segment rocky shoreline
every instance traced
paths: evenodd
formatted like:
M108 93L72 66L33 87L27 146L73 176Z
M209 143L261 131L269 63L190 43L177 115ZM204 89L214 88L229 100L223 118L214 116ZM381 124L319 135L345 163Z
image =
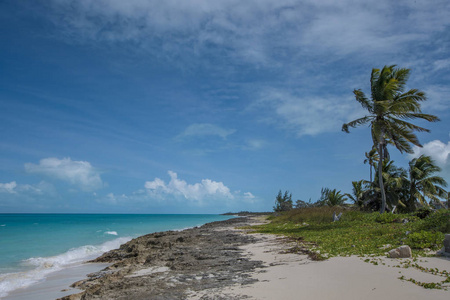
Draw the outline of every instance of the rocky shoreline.
M239 247L257 242L258 237L234 230L235 227L251 225L259 221L249 217L241 217L222 221L209 223L202 226L180 231L171 231L154 233L139 237L123 245L119 248L108 252L91 262L98 263L112 263L109 267L95 273L89 274L87 279L76 282L71 286L83 290L83 292L60 298L64 300L87 299L186 299L200 291L225 287L238 284L245 285L256 281L250 276L255 269L264 267L263 262L252 260L245 256ZM222 299L219 295L211 296L205 295L200 299Z

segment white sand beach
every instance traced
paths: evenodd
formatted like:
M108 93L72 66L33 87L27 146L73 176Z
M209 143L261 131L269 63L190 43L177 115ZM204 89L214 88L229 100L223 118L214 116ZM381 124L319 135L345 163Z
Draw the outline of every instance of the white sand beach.
M259 281L249 285L239 285L192 294L192 299L198 299L208 294L211 299L214 295L232 299L263 299L272 300L281 299L285 300L304 299L356 299L376 300L383 299L450 299L450 291L433 289L426 289L411 282L398 279L403 275L421 282L439 282L445 279L444 277L425 273L415 268L399 268L394 266L402 265L410 259L370 258L379 265L368 262L364 262L365 258L355 257L337 257L324 261L310 261L306 255L290 254L279 254L287 246L280 243L279 238L269 235L260 235L262 240L257 243L243 246L248 256L255 260L262 260L267 267L254 273L253 277ZM442 257L428 257L418 259L415 263L428 268L436 268L450 272L450 258ZM450 288L450 283L446 285Z

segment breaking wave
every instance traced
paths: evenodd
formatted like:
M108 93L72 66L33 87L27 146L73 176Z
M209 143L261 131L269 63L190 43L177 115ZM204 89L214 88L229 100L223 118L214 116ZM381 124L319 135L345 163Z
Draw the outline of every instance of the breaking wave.
M0 297L4 297L14 290L27 287L42 280L51 273L72 266L83 263L88 260L93 259L108 251L118 248L122 244L131 240L131 237L122 237L111 241L108 241L100 245L95 246L91 245L87 245L72 249L60 255L49 257L40 257L32 258L22 261L22 265L32 268L30 270L22 272L12 273L0 274Z

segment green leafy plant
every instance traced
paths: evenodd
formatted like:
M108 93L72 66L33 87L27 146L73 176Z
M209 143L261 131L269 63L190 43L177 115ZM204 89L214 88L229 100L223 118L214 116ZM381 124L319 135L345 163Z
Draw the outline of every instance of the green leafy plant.
M427 218L423 219L422 223L420 227L421 230L429 230L438 231L444 233L450 233L450 209L441 209L429 215Z
M381 214L378 214L376 218L375 219L376 222L384 224L389 223L399 222L400 220L398 215L391 214L385 213Z
M411 248L416 249L432 248L433 249L439 248L442 244L444 239L444 234L441 232L419 231L421 232L416 232L409 234L406 240L406 242Z

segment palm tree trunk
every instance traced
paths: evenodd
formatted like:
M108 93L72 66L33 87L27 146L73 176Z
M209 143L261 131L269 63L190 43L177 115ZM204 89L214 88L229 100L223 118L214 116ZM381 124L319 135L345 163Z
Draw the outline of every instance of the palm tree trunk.
M381 207L380 209L380 213L384 213L385 212L386 204L386 196L385 192L383 178L382 173L382 164L384 160L383 152L384 146L384 138L381 139L383 140L379 142L378 149L380 159L379 160L378 167L379 183L382 199Z
M370 182L373 183L372 178L372 171L373 163L371 162L369 163L370 169Z

